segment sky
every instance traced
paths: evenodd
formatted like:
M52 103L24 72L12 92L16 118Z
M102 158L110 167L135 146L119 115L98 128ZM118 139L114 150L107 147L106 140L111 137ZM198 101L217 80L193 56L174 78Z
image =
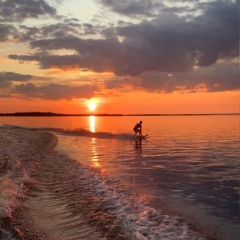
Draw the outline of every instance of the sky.
M103 113L114 114L118 113L127 114L165 114L234 113L239 112L240 97L239 86L239 6L236 1L226 0L108 0L0 0L0 113L36 111L62 113Z

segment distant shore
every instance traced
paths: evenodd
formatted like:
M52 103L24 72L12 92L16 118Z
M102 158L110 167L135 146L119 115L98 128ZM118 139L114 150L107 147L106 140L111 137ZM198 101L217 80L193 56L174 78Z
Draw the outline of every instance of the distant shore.
M50 117L73 116L202 116L221 115L240 115L240 113L205 113L193 114L189 113L185 114L104 114L106 113L102 114L67 114L59 113L47 112L16 112L12 113L0 113L0 117L3 116L23 117L24 116L37 117L41 117L41 116L46 117Z

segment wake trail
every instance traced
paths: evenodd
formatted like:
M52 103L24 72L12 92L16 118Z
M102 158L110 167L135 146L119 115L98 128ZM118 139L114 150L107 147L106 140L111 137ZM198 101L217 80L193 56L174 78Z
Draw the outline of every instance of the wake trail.
M83 239L107 239L111 240L116 239L126 240L131 239L157 239L176 240L180 239L191 240L203 240L200 235L190 230L187 225L177 217L169 216L146 205L128 186L124 185L117 179L109 177L99 169L84 165L53 149L57 144L56 136L48 132L17 128L1 128L0 154L5 160L1 178L5 180L0 188L0 192L4 199L0 198L0 217L1 228L0 236L13 235L9 239L59 240L61 236L65 240L79 239L79 235Z

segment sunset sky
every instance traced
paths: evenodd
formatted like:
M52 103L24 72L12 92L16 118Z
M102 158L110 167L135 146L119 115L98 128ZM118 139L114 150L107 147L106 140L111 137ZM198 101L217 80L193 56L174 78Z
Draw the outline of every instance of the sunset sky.
M149 113L169 114L182 113L226 113L239 112L239 7L236 1L230 0L83 0L0 0L0 112L39 111L49 111L59 113L121 113L126 114Z

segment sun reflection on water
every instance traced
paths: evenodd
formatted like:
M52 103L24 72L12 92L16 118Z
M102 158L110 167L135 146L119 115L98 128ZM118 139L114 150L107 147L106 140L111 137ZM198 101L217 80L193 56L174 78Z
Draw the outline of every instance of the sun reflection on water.
M96 138L93 137L91 141L91 154L92 152L91 161L91 165L95 167L101 167L101 165L99 163L99 159L97 149L97 143ZM90 131L94 133L95 131L95 123L96 119L93 115L89 117L89 127Z
M96 146L97 142L96 144L96 139L94 138L92 138L91 146L92 154L91 160L92 166L97 167L101 167L100 163L99 165L99 160L97 151Z
M90 116L89 119L90 126L90 130L91 132L95 132L95 116Z

